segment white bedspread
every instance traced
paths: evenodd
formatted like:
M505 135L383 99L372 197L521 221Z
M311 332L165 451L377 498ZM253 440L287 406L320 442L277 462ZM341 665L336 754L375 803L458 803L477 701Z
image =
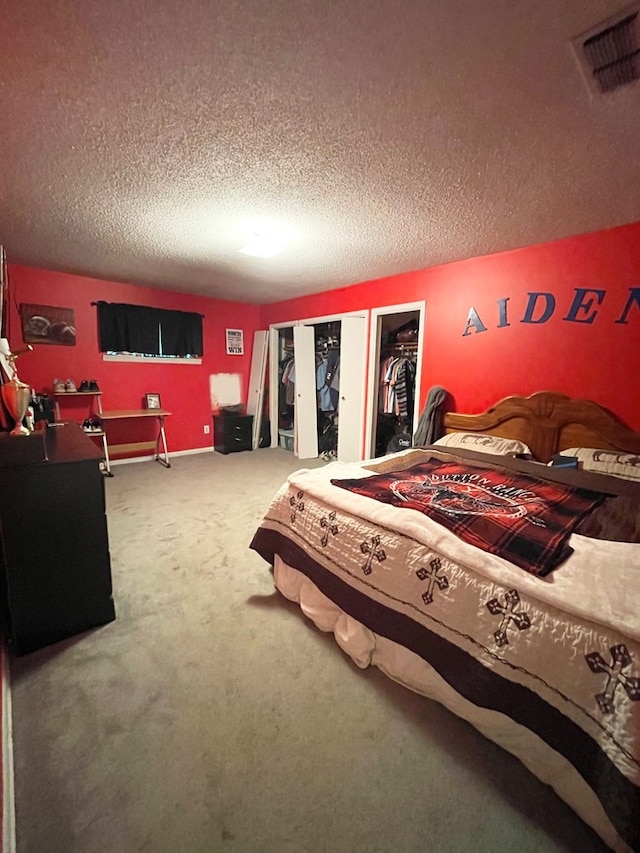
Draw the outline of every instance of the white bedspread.
M536 577L503 559L466 543L436 522L415 510L395 507L332 486L331 480L370 476L377 473L362 466L371 463L348 463L334 462L323 468L298 470L288 478L291 486L332 506L413 538L432 547L445 557L494 581L517 586L519 591L559 610L608 627L622 636L640 643L640 545L592 539L574 534L569 542L575 552L568 561L545 578Z

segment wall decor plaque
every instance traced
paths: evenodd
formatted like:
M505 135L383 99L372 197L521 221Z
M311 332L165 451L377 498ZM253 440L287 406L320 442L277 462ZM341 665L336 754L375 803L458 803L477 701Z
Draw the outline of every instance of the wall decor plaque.
M41 344L54 344L66 346L76 346L75 318L73 309L21 303L20 310L24 343Z

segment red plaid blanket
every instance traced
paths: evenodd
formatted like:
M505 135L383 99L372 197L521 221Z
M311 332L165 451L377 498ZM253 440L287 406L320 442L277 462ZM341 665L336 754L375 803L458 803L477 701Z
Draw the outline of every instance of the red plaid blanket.
M580 520L604 500L604 495L584 489L545 481L528 475L499 469L487 469L433 460L399 472L376 475L360 479L333 479L331 484L395 506L418 510L449 529L466 542L504 558L535 575L544 576L563 562L573 552L568 543L569 537Z

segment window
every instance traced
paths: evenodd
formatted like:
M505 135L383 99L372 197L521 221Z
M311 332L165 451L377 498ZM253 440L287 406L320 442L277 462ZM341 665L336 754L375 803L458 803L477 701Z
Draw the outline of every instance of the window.
M118 303L97 302L99 350L109 356L129 355L135 359L151 357L155 359L200 359L203 353L202 315L197 313L176 311Z

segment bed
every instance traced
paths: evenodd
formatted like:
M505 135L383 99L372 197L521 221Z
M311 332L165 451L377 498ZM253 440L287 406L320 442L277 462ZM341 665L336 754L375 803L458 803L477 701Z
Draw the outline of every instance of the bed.
M517 757L576 811L614 851L640 850L640 460L640 437L595 403L545 391L526 397L508 397L480 415L445 414L443 439L433 445L359 463L340 463L294 472L276 494L250 544L273 567L275 586L323 631L332 631L339 646L362 668L374 664L395 681L441 703ZM534 536L523 543L513 536L513 524ZM541 505L557 505L558 517L545 516ZM510 550L503 551L506 527Z

